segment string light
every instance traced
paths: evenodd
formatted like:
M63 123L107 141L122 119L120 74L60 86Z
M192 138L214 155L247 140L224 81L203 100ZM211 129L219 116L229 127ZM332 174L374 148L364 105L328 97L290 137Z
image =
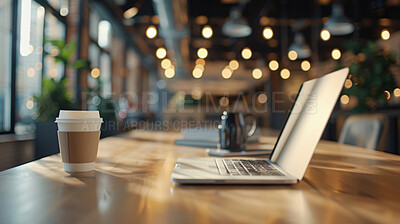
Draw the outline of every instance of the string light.
M221 97L219 101L219 104L224 107L228 106L229 104L229 99L228 98L224 96L225 97Z
M201 64L196 64L195 67L196 68L202 70L200 71L204 71L204 66Z
M292 50L288 52L288 58L293 61L297 59L298 55L296 51Z
M341 56L341 53L339 49L336 48L332 50L331 55L334 60L339 60Z
M99 68L95 68L93 69L92 69L91 73L90 73L93 78L98 78L100 75L100 69Z
M69 12L69 9L65 7L64 7L60 9L60 15L63 16L67 16Z
M325 29L323 29L320 34L321 39L324 41L328 41L330 39L331 35L329 31Z
M196 100L200 100L202 97L202 93L201 89L197 88L194 88L191 93L192 98Z
M349 79L346 80L344 85L346 89L347 89L351 88L353 84L351 80Z
M168 78L173 78L175 74L175 72L173 68L167 68L164 73L165 77Z
M301 67L303 71L309 71L311 67L311 65L309 61L305 60L303 62L302 60Z
M156 52L156 56L158 59L162 59L166 57L167 51L166 53L166 49L161 47L162 48L158 48Z
M138 8L134 7L130 8L123 13L123 15L125 19L130 19L134 17L138 12Z
M259 79L262 77L262 73L261 69L257 68L253 70L252 73L253 78L258 80Z
M381 38L384 40L388 40L390 37L390 33L387 29L383 29L381 33Z
M257 99L259 103L264 104L267 102L268 98L266 94L264 93L260 93L257 97Z
M273 36L273 32L272 28L268 27L265 27L263 30L263 37L266 39L271 39Z
M271 60L269 63L269 67L271 71L275 71L279 68L279 64L278 61L274 60Z
M164 69L170 68L172 64L170 60L168 59L163 59L161 62L161 67Z
M202 77L203 73L203 72L204 71L199 68L195 68L192 73L193 77L197 79Z
M28 97L28 99L26 103L26 108L29 109L29 110L33 108L34 104L33 99L32 97Z
M389 100L391 97L391 95L389 91L385 90L384 93L387 100Z
M206 58L208 56L208 52L207 49L203 48L199 48L197 52L198 57L202 59Z
M393 92L394 96L396 97L400 97L400 88L396 88Z
M281 78L284 79L288 79L290 76L290 71L289 70L285 68L286 69L282 69L280 73Z
M211 27L209 26L204 26L202 30L202 33L203 37L207 39L212 37L213 33L213 31Z
M35 70L33 68L29 68L27 71L27 76L30 77L34 77L35 73Z
M152 25L148 27L146 31L146 36L150 39L152 39L156 37L157 35L157 30L155 26Z
M342 95L340 99L340 102L345 105L349 103L350 100L348 96L346 95Z
M250 48L247 48L247 47L243 49L241 53L242 57L247 60L248 59L250 59L252 55L252 50L251 52Z
M224 79L229 79L232 75L232 69L231 71L229 67L225 67L222 71L221 74Z
M205 60L200 58L198 59L197 59L195 63L197 64L201 64L201 65L205 66Z
M239 62L236 60L231 60L229 63L229 65L230 69L234 70L234 71L238 69L239 67Z

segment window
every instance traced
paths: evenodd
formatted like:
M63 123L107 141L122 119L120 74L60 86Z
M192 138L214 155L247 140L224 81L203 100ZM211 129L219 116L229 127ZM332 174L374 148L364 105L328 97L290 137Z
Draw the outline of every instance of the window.
M46 8L37 1L31 0L18 0L17 38L16 61L15 66L16 78L15 89L16 93L15 98L15 134L22 134L33 133L35 129L34 123L36 116L36 109L34 101L34 97L40 94L41 91L42 77L61 78L64 74L64 65L60 64L55 64L52 55L57 54L56 50L49 44L45 44L45 40L61 39L65 40L65 24L51 13L57 12L65 6L65 1L61 0L57 1L48 1L50 5L55 6L55 2L60 2L59 7L56 11L51 8Z
M107 20L103 20L99 22L98 27L98 45L102 48L108 49L110 45L111 34L111 24Z
M12 31L12 0L2 0L0 6L0 18L2 22L0 24L0 132L9 132L11 129L11 59L11 53Z
M44 47L44 51L45 55L44 60L44 66L43 73L46 78L53 78L57 80L61 78L64 74L64 70L65 68L64 64L60 63L56 64L54 60L54 56L58 54L58 49L53 46L49 43L45 42ZM61 22L53 15L49 13L46 13L45 20L46 21L45 28L45 40L65 40L65 25Z
M89 87L94 88L99 82L95 79L100 79L101 86L101 90L100 95L105 98L111 97L112 93L112 85L111 81L112 67L112 62L110 52L111 51L112 27L110 22L101 18L95 8L94 6L90 13L89 30L89 36L91 40L89 47L89 59L91 63L92 68L97 68L100 72L99 76L91 74L88 75L88 83Z
M23 134L33 132L34 128L33 122L35 117L35 107L33 97L39 94L41 89L41 85L43 62L43 32L45 11L44 7L34 1L28 0L21 0L19 6L19 13L17 46L18 46L16 70L16 119L15 132L18 134Z
M100 69L101 73L100 78L102 82L102 93L103 97L107 98L111 97L112 92L111 77L111 58L109 54L107 53L102 53L100 57Z

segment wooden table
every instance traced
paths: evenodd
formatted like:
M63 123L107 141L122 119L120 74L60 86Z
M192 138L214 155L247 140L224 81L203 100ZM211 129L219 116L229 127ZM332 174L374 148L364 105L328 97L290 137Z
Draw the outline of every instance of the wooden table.
M296 185L285 186L257 185L181 185L170 182L170 174L178 157L193 157L206 156L205 149L179 146L175 146L172 141L180 136L175 133L169 133L134 131L126 134L101 140L95 172L70 175L64 172L59 154L7 170L0 173L0 223L183 223L400 223L400 157L380 152L325 141L321 141L302 182ZM262 141L274 141L270 137Z

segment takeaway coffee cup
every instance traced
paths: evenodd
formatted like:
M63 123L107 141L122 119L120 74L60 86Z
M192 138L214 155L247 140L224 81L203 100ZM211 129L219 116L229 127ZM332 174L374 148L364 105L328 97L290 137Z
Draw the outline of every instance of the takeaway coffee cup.
M58 137L62 160L64 164L64 170L67 172L81 172L92 171L94 168L94 164L97 157L98 145L101 131L100 130L101 124L103 120L99 115L99 111L82 111L60 110L59 115L56 119L56 122L58 126Z

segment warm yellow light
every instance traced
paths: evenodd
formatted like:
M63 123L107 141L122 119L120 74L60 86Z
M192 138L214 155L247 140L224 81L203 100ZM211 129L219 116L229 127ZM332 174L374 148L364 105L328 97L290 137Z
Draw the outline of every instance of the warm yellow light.
M400 97L400 88L396 88L393 92L394 96L396 97Z
M231 60L229 63L229 68L235 71L236 70L239 68L239 62L236 60Z
M269 27L265 27L263 30L263 37L266 39L271 39L273 36L273 30Z
M268 99L267 95L264 93L260 93L257 97L258 102L262 104L266 103Z
M63 16L67 16L69 12L69 9L64 7L60 9L60 15Z
M51 56L56 57L59 53L59 49L57 48L53 48L50 53Z
M27 71L27 76L29 77L33 77L35 74L35 70L33 68L29 68Z
M208 54L208 53L207 49L203 48L199 48L197 52L198 57L202 59L206 58Z
M161 66L163 69L167 69L171 67L172 64L170 60L168 59L163 59L161 62Z
M221 97L219 101L219 104L224 107L228 106L229 104L229 99L226 97Z
M290 76L290 71L287 69L282 69L280 73L281 78L284 79L288 79Z
M262 77L262 73L261 69L256 68L256 70L255 68L252 72L252 75L254 79L260 79Z
M192 73L193 77L197 79L202 77L203 73L203 72L204 71L199 68L195 68Z
M195 67L196 68L202 70L200 71L204 71L204 66L201 64L196 64Z
M384 93L387 100L389 100L391 96L390 92L386 90L385 89Z
M57 68L51 68L49 72L50 77L52 78L56 78L58 74Z
M90 73L93 78L98 78L100 76L100 72L101 73L99 68L96 68L92 69L91 73Z
M390 33L387 29L383 29L381 33L381 38L384 40L388 40L390 37Z
M202 97L202 93L201 89L197 88L194 88L191 93L192 98L196 100L200 100Z
M331 36L329 31L325 29L324 29L320 32L320 36L323 41L327 41L329 40Z
M203 37L207 39L212 37L213 33L213 31L211 27L209 26L204 26L202 30L202 33Z
M199 25L203 25L207 23L208 22L208 18L206 16L202 15L200 16L199 16L195 18L195 22Z
M155 38L157 34L157 30L155 26L152 25L148 27L146 31L146 36L150 39L151 39Z
M158 48L156 52L156 57L160 59L161 59L165 58L167 53L165 48L161 48L163 47L159 48Z
M340 99L340 102L343 104L348 104L350 100L350 98L346 95L342 95Z
M41 62L37 62L35 68L36 66L36 70L38 70L39 71L40 69L41 71L43 66Z
M348 89L352 87L352 85L353 85L351 80L349 79L346 80L344 85L346 89Z
M134 7L133 7L131 8L130 8L123 13L124 18L127 19L133 18L138 12L138 8Z
M269 67L271 71L275 71L279 68L279 64L278 61L274 60L271 60L269 63Z
M288 52L288 58L293 61L297 59L298 55L296 51L292 50Z
M29 97L26 103L26 108L30 110L31 109L33 108L34 104L33 99L32 101L32 97Z
M252 55L252 50L251 52L250 48L244 48L241 53L242 57L247 60L248 59L250 59Z
M332 50L331 55L334 60L336 60L340 59L341 55L341 53L339 49L336 48Z
M231 68L226 67L222 70L221 74L224 79L229 79L232 75L232 70L229 69Z
M195 63L197 64L201 64L201 65L205 66L205 60L200 58L198 59L197 59Z
M303 71L309 71L311 67L311 65L309 61L305 60L303 62L302 60L301 67Z
M167 68L164 73L165 77L168 78L173 78L175 74L175 72L173 68Z

